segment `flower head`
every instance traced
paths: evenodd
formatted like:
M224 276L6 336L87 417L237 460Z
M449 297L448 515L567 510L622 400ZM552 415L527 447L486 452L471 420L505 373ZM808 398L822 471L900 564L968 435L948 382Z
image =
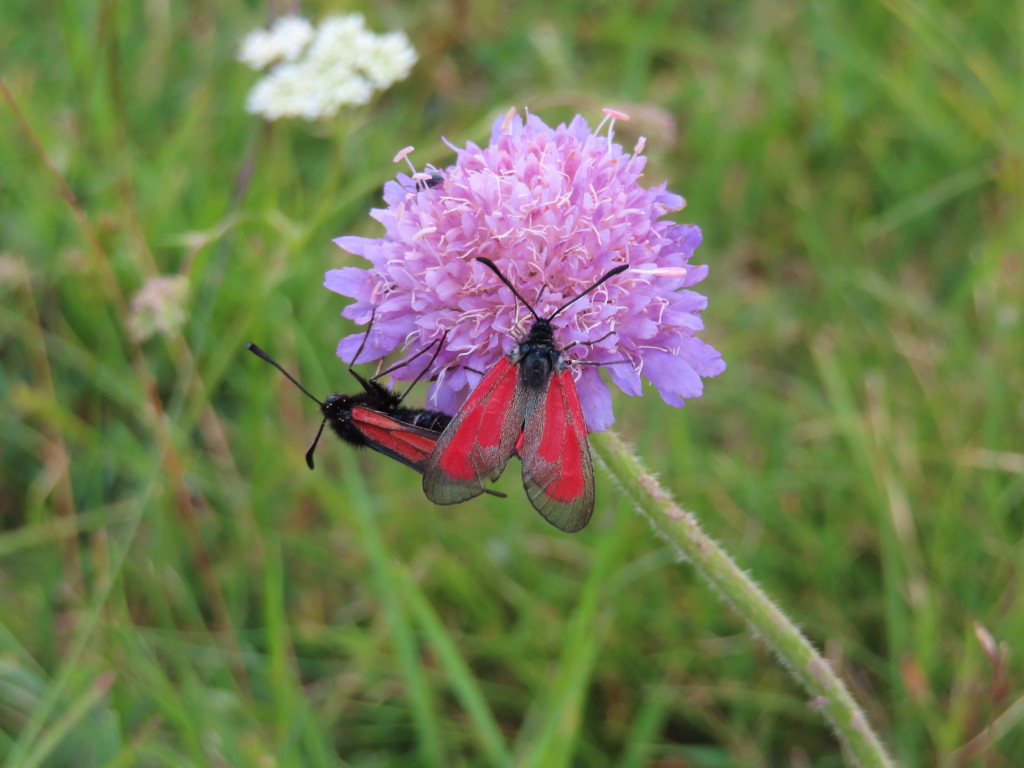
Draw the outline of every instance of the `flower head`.
M310 120L332 117L344 106L366 104L376 90L383 90L407 76L418 56L403 32L394 32L378 35L366 29L363 15L355 13L326 18L315 31L307 20L296 17L280 18L271 30L257 30L246 37L239 55L241 60L258 69L274 62L278 62L251 90L247 100L247 110L271 120L287 117L300 117Z
M131 300L128 322L130 333L137 341L144 341L158 334L169 336L176 332L184 323L186 316L186 306L190 288L188 278L180 275L150 277Z
M371 213L385 228L384 238L340 237L334 242L371 263L368 269L349 267L326 272L325 287L356 300L341 313L360 324L375 320L358 363L378 359L399 349L413 354L448 333L430 373L436 377L428 396L429 405L452 414L469 394L483 372L511 350L533 317L476 257L490 257L541 317L547 317L618 264L631 266L558 314L554 321L556 341L567 362L600 363L612 382L629 395L641 395L641 377L649 379L667 403L678 406L702 393L702 378L718 375L725 367L719 352L695 337L707 299L687 288L704 279L708 268L688 263L702 236L698 227L662 219L666 214L683 209L684 200L661 185L645 188L639 182L647 158L626 152L612 138L591 130L582 116L553 129L532 114L524 120L511 112L494 123L490 143L482 148L469 142L436 185L417 184L404 173L384 187L386 207ZM575 365L576 381L589 430L604 431L615 421L608 389L596 365ZM359 332L340 341L337 354L350 362L365 334ZM396 378L410 380L421 372L415 363L394 372Z
M283 16L276 19L269 30L256 29L244 38L238 56L239 60L254 69L261 69L278 60L295 60L314 37L314 26L307 20L298 16Z

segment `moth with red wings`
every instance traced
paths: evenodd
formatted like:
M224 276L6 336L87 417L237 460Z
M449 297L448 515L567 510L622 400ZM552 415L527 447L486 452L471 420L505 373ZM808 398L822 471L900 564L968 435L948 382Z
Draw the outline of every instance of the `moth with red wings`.
M306 462L310 469L314 468L313 455L325 427L329 423L337 436L343 441L355 447L369 447L421 472L441 432L450 421L450 417L439 412L399 407L404 395L398 395L387 389L374 379L366 379L350 368L350 372L363 387L363 392L351 395L336 393L321 401L313 395L279 364L258 346L249 341L246 348L277 368L308 397L318 404L324 417L319 430L306 455Z
M588 524L594 508L594 476L583 412L570 366L555 343L552 320L569 306L591 292L607 280L629 268L620 264L546 318L540 317L491 260L479 256L476 260L491 269L534 316L533 326L516 347L489 370L442 433L423 470L423 490L428 499L442 505L458 503L484 493L486 479L497 480L511 456L518 455L522 462L523 484L532 505L549 523L565 532L577 532Z
M355 447L368 447L422 473L439 436L451 419L448 415L434 411L401 407L404 398L429 367L418 376L403 393L397 394L386 388L375 379L389 373L394 367L369 380L360 375L349 364L349 371L364 389L358 394L333 394L321 402L279 364L258 346L249 341L246 348L276 368L308 397L319 405L323 416L320 428L305 456L310 469L314 468L313 455L327 423L341 440ZM358 359L369 333L369 328L353 360ZM486 493L501 497L506 495L486 488ZM428 347L412 357L408 363L428 351ZM443 342L443 338L438 341L438 350Z

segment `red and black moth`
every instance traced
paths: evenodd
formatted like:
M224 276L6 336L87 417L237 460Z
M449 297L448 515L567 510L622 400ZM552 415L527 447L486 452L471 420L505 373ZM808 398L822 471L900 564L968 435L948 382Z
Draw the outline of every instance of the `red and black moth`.
M570 367L555 344L552 320L566 308L629 267L623 263L545 318L539 317L492 261L482 257L476 259L492 270L533 315L535 323L515 348L488 371L441 435L423 470L423 486L426 497L437 504L455 504L484 493L486 479L496 480L513 454L521 458L523 483L531 504L549 523L566 532L577 532L588 524L594 508L594 476L583 412Z
M387 389L374 379L366 379L349 367L350 372L363 388L362 392L355 394L334 393L321 402L278 363L254 343L248 342L247 349L274 366L308 397L319 405L324 418L317 434L306 455L306 462L310 469L314 468L313 454L327 423L341 440L355 447L369 447L421 472L441 432L450 421L450 417L438 412L400 407L403 397Z
M258 346L250 341L246 348L275 367L304 394L319 405L324 418L314 440L306 454L306 461L310 469L314 468L313 455L327 423L339 438L353 447L368 447L422 473L427 460L443 430L452 419L448 415L434 411L400 407L407 393L429 369L429 364L401 395L384 388L376 379L390 372L394 367L369 380L357 373L350 364L348 370L363 388L362 392L353 395L336 393L321 401L313 395L286 370ZM358 359L366 340L365 336L353 360ZM502 493L487 489L488 494L505 497ZM429 350L428 347L412 357L409 362ZM443 339L437 342L439 349Z

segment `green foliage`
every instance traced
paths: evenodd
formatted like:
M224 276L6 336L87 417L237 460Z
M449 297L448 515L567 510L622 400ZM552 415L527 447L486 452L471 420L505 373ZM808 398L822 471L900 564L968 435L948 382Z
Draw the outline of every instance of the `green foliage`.
M853 5L782 3L421 3L366 6L373 29L405 28L423 57L408 81L327 125L261 124L242 109L253 74L233 60L239 36L264 21L264 10L232 3L2 3L0 11L3 140L0 145L0 756L10 766L428 765L839 766L844 761L818 714L736 619L600 480L596 520L579 536L560 535L529 510L511 470L500 485L510 496L441 509L422 500L417 477L396 463L326 443L311 474L301 458L318 421L314 406L243 347L254 339L320 394L352 386L333 346L349 329L338 316L344 302L320 287L324 270L351 262L329 239L380 231L368 216L399 148L413 143L418 164L452 158L440 139L484 141L493 115L524 104L550 122L612 105L634 116L616 130L625 145L648 136L649 177L684 195L706 238L698 259L711 265L706 338L724 353L730 369L681 412L652 397L618 402L619 428L681 500L830 655L903 765L1015 766L1024 752L1024 546L1024 331L1024 95L1021 90L1024 9L1019 2L950 4L922 0ZM185 273L193 285L189 320L179 336L134 343L126 332L127 300L154 274ZM976 636L976 622L1016 652L995 668ZM303 8L312 17L338 9L319 2Z

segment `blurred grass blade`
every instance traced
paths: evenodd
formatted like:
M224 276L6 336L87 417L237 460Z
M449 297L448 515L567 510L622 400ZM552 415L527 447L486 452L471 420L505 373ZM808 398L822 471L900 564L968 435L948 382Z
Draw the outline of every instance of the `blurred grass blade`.
M114 681L114 673L107 673L96 680L74 700L63 714L51 723L35 742L32 749L17 763L17 768L35 768L44 764L47 759L76 726L86 717L107 693Z
M606 606L607 614L601 611L601 598L607 594L606 586L611 574L622 538L621 531L629 516L620 509L616 509L611 527L599 534L592 557L593 563L580 595L578 604L569 621L556 674L550 688L545 688L535 705L539 709L527 717L538 724L536 732L528 733L519 741L524 745L518 766L534 768L554 768L571 765L581 728L585 694L591 682L596 658L614 609L610 603Z
M903 227L910 221L931 212L994 178L996 173L988 162L965 169L949 177L944 178L918 193L891 206L877 216L866 221L860 228L860 237L865 242L886 236Z
M443 749L441 716L435 704L435 696L424 668L411 622L400 596L399 586L393 574L389 555L377 525L376 518L354 454L346 451L343 455L342 489L328 489L324 483L317 483L318 495L325 510L338 509L337 500L339 493L345 495L350 516L355 518L360 546L367 554L371 568L371 576L389 626L407 688L407 694L418 736L417 745L422 764L429 766L448 766Z
M618 768L643 768L651 764L650 755L653 745L661 731L672 706L672 696L669 689L661 684L647 687L647 694L633 721Z
M395 563L393 569L394 577L403 585L403 592L415 615L428 643L433 647L455 695L462 705L474 728L475 735L487 757L489 766L510 766L512 762L504 737L470 668L459 652L458 646L419 587L404 567Z

